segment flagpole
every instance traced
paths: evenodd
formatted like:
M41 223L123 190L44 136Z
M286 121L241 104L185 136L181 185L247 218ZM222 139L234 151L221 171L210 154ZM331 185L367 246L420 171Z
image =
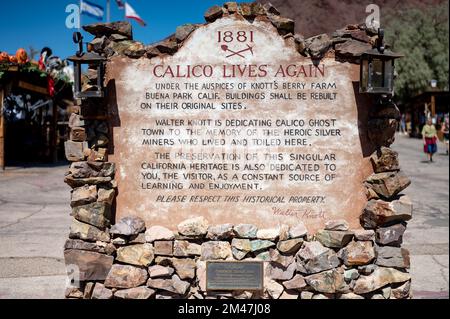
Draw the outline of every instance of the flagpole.
M107 23L110 23L110 0L107 0Z
M82 0L80 0L79 3L79 29L78 27L79 32L81 32L82 26Z

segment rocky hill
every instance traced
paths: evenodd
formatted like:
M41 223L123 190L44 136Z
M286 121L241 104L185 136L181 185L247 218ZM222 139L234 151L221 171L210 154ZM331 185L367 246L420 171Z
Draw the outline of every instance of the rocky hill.
M437 5L446 1L439 0L368 0L366 1L354 0L269 0L281 13L282 15L290 18L296 20L296 32L301 34L307 37L323 33L330 33L337 29L341 28L348 24L359 23L364 22L367 15L365 11L366 6L372 3L379 5L381 12L381 21L382 27L386 22L386 16L388 12L403 10L410 6L420 7L425 9L429 6ZM265 4L268 0L259 0L257 1Z

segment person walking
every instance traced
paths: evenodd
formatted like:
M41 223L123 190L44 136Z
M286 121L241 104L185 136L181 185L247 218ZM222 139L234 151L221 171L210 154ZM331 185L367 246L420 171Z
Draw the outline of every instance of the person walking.
M424 152L427 153L429 162L433 162L433 154L437 152L437 131L433 123L431 118L428 118L427 121L422 130L422 134L424 145Z
M443 139L446 146L447 147L446 154L449 155L449 126L450 128L449 122L449 118L447 117L442 124L442 126L441 131L443 135Z

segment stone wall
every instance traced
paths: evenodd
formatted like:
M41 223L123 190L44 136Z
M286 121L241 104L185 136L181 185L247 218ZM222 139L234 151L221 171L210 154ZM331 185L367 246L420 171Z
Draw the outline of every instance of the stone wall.
M328 220L324 229L312 235L302 223L292 227L284 226L274 229L260 229L250 224L211 225L202 216L182 222L175 231L156 225L146 228L144 221L137 217L128 217L115 221L115 198L117 191L114 163L108 162L108 154L112 147L107 99L81 99L70 118L70 140L66 142L66 157L72 162L64 180L72 189L71 207L73 220L64 252L68 269L79 269L75 278L80 280L80 287L67 289L66 298L105 299L229 298L318 299L330 298L349 299L397 299L410 298L409 252L401 247L403 234L412 214L412 202L400 193L411 183L401 171L397 154L388 147L393 143L399 112L393 103L374 107L369 119L367 136L378 150L371 156L374 173L365 182L368 202L360 217L362 228L350 230L345 220ZM375 30L369 30L363 25L350 25L330 35L324 34L306 39L294 32L294 21L280 16L277 10L269 4L239 4L229 2L222 7L214 6L205 13L207 24L227 15L238 15L250 21L256 18L269 20L286 40L295 42L299 54L317 59L327 56L351 63L358 63L358 57L376 42ZM95 38L89 45L90 49L108 58L117 55L123 55L135 59L174 54L192 32L201 25L184 25L177 28L176 33L158 43L148 46L133 40L131 25L125 22L84 26ZM205 286L206 260L262 260L265 264L265 288L263 292L207 292ZM88 70L83 82L83 90L90 90L96 81L96 71Z

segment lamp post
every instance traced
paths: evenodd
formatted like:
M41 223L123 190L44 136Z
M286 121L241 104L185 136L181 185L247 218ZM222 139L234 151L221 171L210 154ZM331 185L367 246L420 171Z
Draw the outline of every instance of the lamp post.
M391 99L394 93L394 73L395 71L394 60L404 56L385 49L384 43L384 31L380 28L378 31L378 36L376 48L365 52L361 55L360 64L360 93L373 94L379 95L382 101Z
M104 73L104 63L107 59L93 52L83 52L83 38L80 32L75 32L73 35L73 41L79 45L79 49L75 55L68 58L68 60L74 63L74 94L75 98L100 98L104 97L103 77ZM82 65L87 65L95 67L97 71L97 82L95 86L94 84L93 90L82 91Z

